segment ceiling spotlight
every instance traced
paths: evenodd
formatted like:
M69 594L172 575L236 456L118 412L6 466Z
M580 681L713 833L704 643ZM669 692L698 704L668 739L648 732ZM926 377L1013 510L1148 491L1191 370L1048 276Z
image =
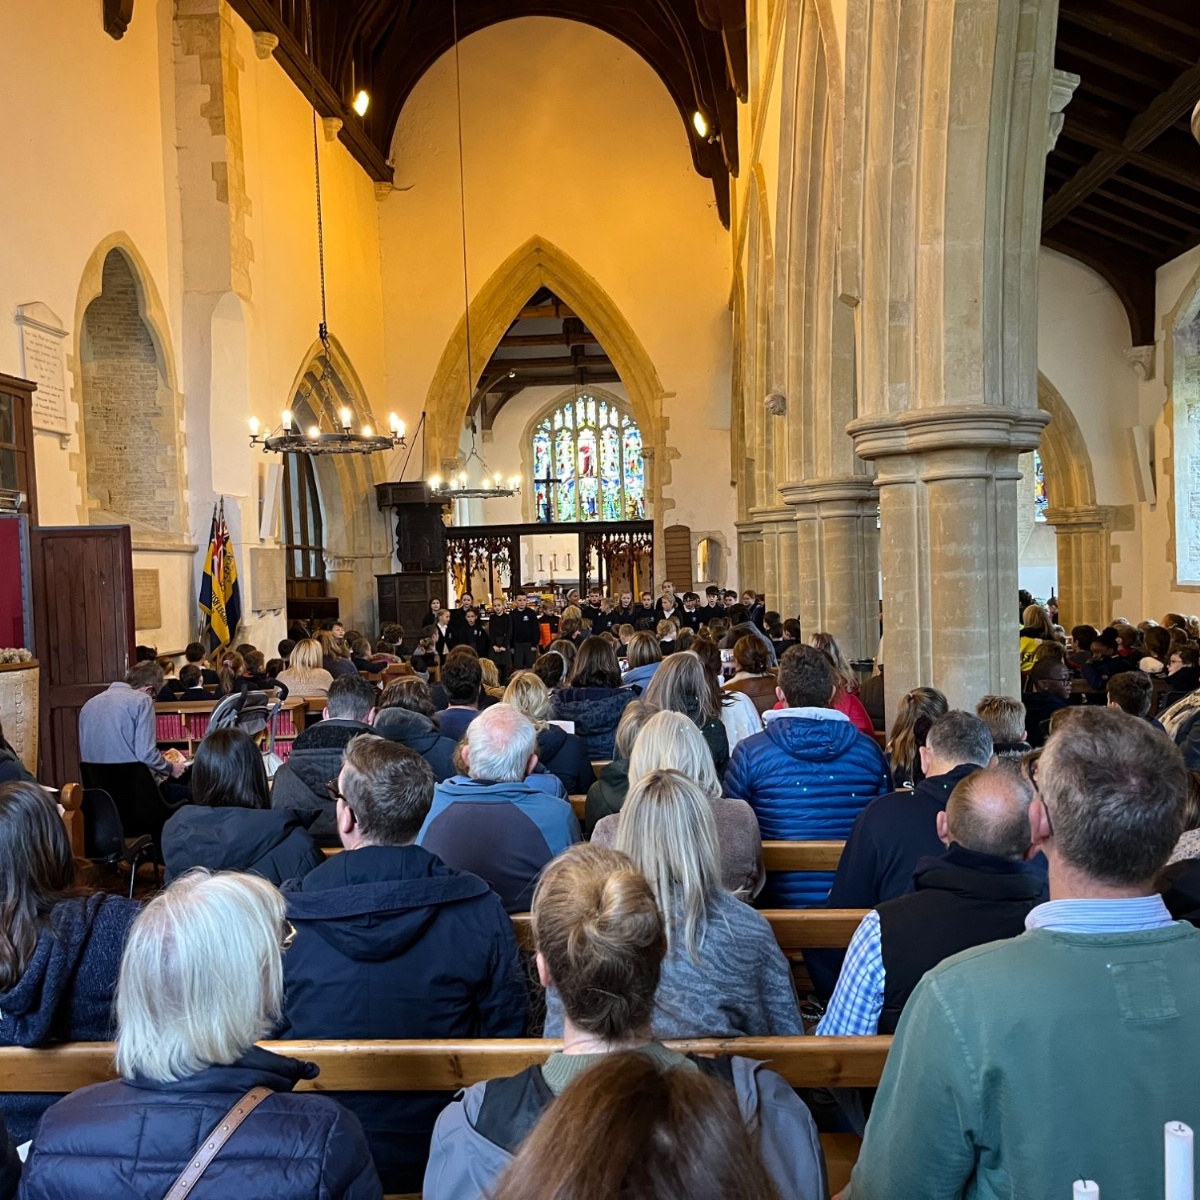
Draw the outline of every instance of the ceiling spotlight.
M364 117L369 108L370 100L369 94L365 89L361 89L355 94L352 104L353 109L359 117Z
M701 139L708 139L710 128L709 120L701 110L698 109L693 112L692 120L693 126L697 133Z
M515 369L511 369L508 373L508 378L515 378L516 374Z

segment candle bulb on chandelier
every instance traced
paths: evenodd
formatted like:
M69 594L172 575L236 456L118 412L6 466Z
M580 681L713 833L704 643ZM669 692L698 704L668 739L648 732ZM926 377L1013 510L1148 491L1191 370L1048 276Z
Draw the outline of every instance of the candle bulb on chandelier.
M285 433L291 433L293 426L293 412L289 408L282 411L282 426Z
M312 440L318 440L320 436L320 431L318 426L314 425L309 428L308 437Z
M404 422L394 412L389 415L389 426L394 437L399 438L404 437L405 427Z
M260 423L257 417L253 416L249 418L249 426L252 437L258 437L260 430Z
M364 438L369 438L374 435L371 425L364 425L361 429L361 433Z
M341 424L343 429L348 432L351 428L353 415L351 411L348 407L343 407L340 412Z

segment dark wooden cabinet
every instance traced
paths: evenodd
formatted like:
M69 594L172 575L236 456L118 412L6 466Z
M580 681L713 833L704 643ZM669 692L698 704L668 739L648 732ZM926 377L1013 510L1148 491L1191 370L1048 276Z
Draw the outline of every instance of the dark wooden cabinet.
M423 620L430 607L430 601L436 597L445 605L445 575L441 572L407 572L376 576L379 617L380 626L397 623L403 627L410 649L420 635Z
M33 382L0 373L0 492L22 492L26 498L20 510L28 515L33 526L37 524L37 493L32 420L32 398L37 385Z
M444 520L445 506L443 500L431 498L424 482L386 483L376 486L378 508L382 511L393 509L396 515L396 555L404 572L436 573L444 570L446 562L446 530Z

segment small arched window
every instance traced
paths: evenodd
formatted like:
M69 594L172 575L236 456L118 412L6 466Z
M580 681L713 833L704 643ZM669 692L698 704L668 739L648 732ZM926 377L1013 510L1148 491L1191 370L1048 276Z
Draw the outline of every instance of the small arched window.
M577 522L639 520L645 518L645 473L641 432L632 417L611 399L582 393L567 400L538 423L532 438L533 485L536 520L544 522Z

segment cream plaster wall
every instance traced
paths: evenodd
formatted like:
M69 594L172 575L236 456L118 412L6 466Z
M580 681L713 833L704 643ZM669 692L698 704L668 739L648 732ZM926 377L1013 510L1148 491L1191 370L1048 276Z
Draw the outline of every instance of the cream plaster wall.
M548 18L527 18L490 27L461 43L470 291L475 296L504 259L531 237L542 236L572 258L604 288L644 346L666 391L667 445L676 452L664 492L663 522L721 533L732 551L734 506L728 451L731 335L727 304L731 278L727 235L716 216L710 185L693 171L684 126L665 89L647 64L618 41L585 25ZM397 190L380 206L389 404L415 427L440 356L464 310L453 55L436 62L411 94L393 144Z

